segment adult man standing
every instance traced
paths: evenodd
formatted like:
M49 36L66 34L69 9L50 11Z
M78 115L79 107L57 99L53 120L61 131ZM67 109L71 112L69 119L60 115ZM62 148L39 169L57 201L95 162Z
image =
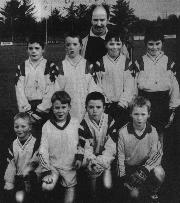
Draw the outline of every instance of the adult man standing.
M90 32L83 40L82 54L89 62L93 63L102 58L107 52L104 41L107 33L108 31L107 26L109 19L110 14L109 7L106 5L102 5L104 4L100 5L93 5L92 8L92 15L91 20L92 28L91 26ZM125 45L124 45L122 49L122 53L129 57L129 54Z

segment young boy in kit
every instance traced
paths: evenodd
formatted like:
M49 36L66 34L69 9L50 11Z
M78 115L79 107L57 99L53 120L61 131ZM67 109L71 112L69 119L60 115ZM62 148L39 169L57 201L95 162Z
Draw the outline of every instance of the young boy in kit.
M128 122L128 114L127 109L133 97L135 80L134 79L132 71L130 69L131 64L130 60L126 56L122 54L121 50L123 45L123 35L118 32L114 30L115 31L109 31L106 36L105 40L106 50L107 48L107 53L101 60L96 62L97 67L96 68L97 84L101 87L104 97L105 95L107 106L106 111L114 118L118 125L118 128L122 127L126 123Z
M36 171L38 176L38 158L37 154L38 154L39 143L37 139L32 136L31 131L32 127L32 123L30 115L26 113L22 112L17 114L14 118L14 130L17 136L17 137L13 142L10 148L9 147L8 164L4 178L5 183L4 188L6 192L6 198L7 202L13 202L14 197L15 193L14 192L18 191L22 191L19 198L18 192L16 194L16 199L20 198L25 199L25 195L24 191L32 195L33 190L35 191L37 188L37 181L35 173ZM9 199L12 198L11 200Z
M60 69L60 74L58 78L58 79L60 90L64 90L71 96L72 100L71 107L72 105L71 112L72 116L78 118L80 122L81 121L85 113L85 100L88 93L93 91L97 91L97 87L92 77L91 72L92 67L90 65L80 54L80 52L82 45L82 40L79 35L80 34L74 33L69 33L65 38L65 42L66 54L65 58L61 63L59 67Z
M139 58L135 63L137 71L136 78L136 84L139 96L143 96L149 99L151 103L152 107L151 112L151 117L150 119L152 124L157 130L159 135L161 135L166 127L167 127L172 123L174 115L176 109L180 104L180 94L179 85L176 78L175 73L175 63L167 56L166 56L162 50L164 39L164 35L159 27L152 26L146 31L144 40L146 48L146 54Z
M55 64L49 61L43 57L44 49L44 41L42 40L42 36L36 35L32 35L29 39L27 49L28 54L29 58L20 65L18 65L16 73L16 83L15 87L17 100L18 108L20 112L28 112L36 122L42 119L46 121L51 105L50 99L52 95L56 89L56 78L58 75L58 69Z
M52 107L53 117L45 123L42 129L42 135L40 148L39 152L39 156L42 167L42 169L44 172L42 180L42 189L45 191L54 191L57 182L60 182L63 187L64 187L65 191L64 203L70 203L74 202L75 196L75 187L77 183L76 178L76 168L74 164L75 158L75 154L77 153L78 137L78 131L79 123L77 119L71 117L69 113L71 108L71 99L69 95L64 91L58 91L53 94L51 101Z
M116 136L116 131L113 119L108 115L104 113L105 105L105 99L103 95L99 92L93 92L87 95L86 102L86 112L85 116L80 125L79 132L79 144L76 164L78 165L78 163L84 167L90 181L91 190L91 194L96 198L97 192L100 189L97 184L99 179L103 178L103 184L105 188L109 189L112 187L111 170L111 164L115 157L116 151L116 142L115 144ZM92 202L96 200L93 199Z
M165 174L164 170L161 166L162 150L161 146L156 129L148 122L150 116L151 106L151 102L143 97L137 97L132 103L130 109L130 113L132 121L128 123L120 129L119 134L117 150L118 150L118 174L120 178L120 182L127 188L129 192L131 197L137 199L141 197L146 191L148 195L151 202L158 202L158 192L161 185L164 180Z

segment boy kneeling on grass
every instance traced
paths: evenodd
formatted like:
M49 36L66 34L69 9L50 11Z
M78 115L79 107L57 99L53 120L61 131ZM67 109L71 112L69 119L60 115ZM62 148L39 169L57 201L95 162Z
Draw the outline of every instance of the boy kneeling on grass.
M5 183L4 187L5 191L5 202L14 202L15 197L17 202L23 202L29 198L33 201L32 199L37 191L37 183L38 168L38 157L38 153L39 143L37 139L33 137L31 133L32 125L31 116L27 113L22 112L17 114L14 118L14 130L17 136L17 137L13 142L9 149L8 161L8 165L4 177ZM40 175L40 170L39 173Z
M70 102L71 104L71 99L69 95L64 91L58 91L53 94L51 101L52 103L52 112L53 114L50 120L45 123L42 129L42 135L40 147L39 152L39 156L42 167L43 172L42 177L42 190L47 191L44 193L49 195L53 193L48 193L48 191L54 192L57 187L59 182L65 190L64 203L70 203L74 202L75 196L75 187L77 183L76 176L76 166L74 165L75 157L77 152L78 138L78 131L79 123L77 119L71 117L69 113L71 107Z
M150 116L150 112L151 106L151 102L143 97L137 97L133 102L130 109L132 122L127 123L124 127L120 129L119 133L118 144L118 169L120 180L126 188L128 188L131 197L137 199L143 194L144 188L147 191L151 202L158 202L158 192L161 185L164 180L165 176L165 172L161 166L162 150L161 146L156 129L147 121Z
M115 123L113 119L109 115L104 113L105 107L105 99L103 95L99 92L93 92L88 94L86 98L86 112L85 116L80 125L79 132L79 146L78 150L79 154L77 157L76 163L79 162L85 169L85 173L88 177L90 185L91 197L92 202L98 201L97 198L97 191L101 190L104 186L105 189L109 189L112 187L111 168L111 162L115 159L116 149L116 145L115 141L117 136L116 132ZM101 186L102 188L99 188L98 185L99 180L102 180L103 184Z

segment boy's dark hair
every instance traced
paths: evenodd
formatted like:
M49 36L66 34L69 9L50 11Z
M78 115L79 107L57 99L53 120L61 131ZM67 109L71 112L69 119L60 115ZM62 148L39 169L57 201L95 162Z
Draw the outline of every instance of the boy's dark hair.
M101 7L105 9L103 10L105 10L107 15L107 19L109 19L110 15L110 10L108 5L104 3L100 4L93 4L90 9L91 17L92 18L93 13L96 8Z
M120 42L124 43L124 34L123 33L118 31L119 30L113 30L115 29L108 31L108 32L105 38L105 43L107 43L113 38L115 38L116 41L122 41Z
M30 115L26 112L21 112L17 113L14 117L14 121L18 120L19 119L27 120L29 124L30 127L32 127L32 120Z
M131 114L135 106L136 107L140 107L147 106L148 113L150 113L151 109L151 102L147 99L141 96L137 96L132 102L130 105L130 114Z
M73 32L69 32L64 35L64 37L65 41L67 37L78 38L81 45L82 45L82 38L79 32L77 31L71 31Z
M144 41L146 45L148 43L146 42L153 40L153 41L157 41L162 40L160 41L164 42L164 35L162 31L162 28L158 26L151 26L147 28L145 34L145 36Z
M87 107L89 101L92 100L101 100L103 104L104 107L105 105L105 98L103 94L99 92L92 92L87 95L85 103L86 107Z
M45 46L45 41L43 36L38 34L33 34L29 37L28 42L28 44L38 43L42 48L43 50Z
M69 104L69 106L71 102L71 98L67 92L63 91L56 91L53 95L51 99L52 105L55 101L59 100L62 104Z

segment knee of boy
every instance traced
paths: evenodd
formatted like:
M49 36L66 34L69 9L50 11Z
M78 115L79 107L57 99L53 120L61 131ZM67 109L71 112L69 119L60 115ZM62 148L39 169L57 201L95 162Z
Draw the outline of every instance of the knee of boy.
M42 191L51 191L55 188L55 184L54 183L48 184L44 182L42 184Z
M103 179L104 187L107 189L111 189L112 187L112 176L111 171L112 170L108 169L104 171L103 175Z
M130 189L130 193L129 193L131 198L136 199L138 199L140 194L139 193L139 189L135 188L134 187L131 191Z
M165 178L165 172L163 168L161 167L163 166L158 166L153 169L153 173L155 177L159 182L159 183L163 183L163 182Z

